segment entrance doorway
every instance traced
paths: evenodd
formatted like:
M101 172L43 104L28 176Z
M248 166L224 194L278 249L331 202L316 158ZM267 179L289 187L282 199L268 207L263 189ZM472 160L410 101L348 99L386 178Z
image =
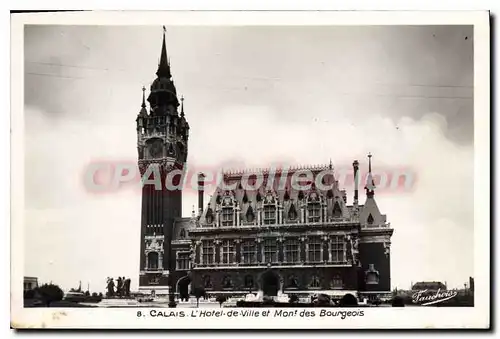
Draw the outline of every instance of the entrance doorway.
M262 288L264 296L277 296L280 286L280 281L279 277L275 272L270 270L270 271L265 272L262 276Z

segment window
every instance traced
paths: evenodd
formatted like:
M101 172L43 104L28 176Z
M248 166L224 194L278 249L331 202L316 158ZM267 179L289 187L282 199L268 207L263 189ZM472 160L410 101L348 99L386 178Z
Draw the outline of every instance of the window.
M276 209L274 205L267 205L265 206L264 207L264 224L268 225L271 224L275 224L276 222Z
M336 289L342 289L343 287L343 282L342 278L340 274L335 274L333 278L331 284L331 288Z
M290 275L288 278L287 284L287 288L298 288L299 286L298 280L296 276L294 275Z
M298 262L299 260L299 242L295 239L290 239L285 241L284 252L285 260L288 262Z
M234 263L235 261L235 251L234 242L230 240L225 240L222 242L221 253L222 259L222 263L227 264Z
M256 246L254 242L252 241L246 241L242 243L241 251L242 255L242 257L241 261L246 264L256 263Z
M214 249L213 242L209 240L206 240L202 242L202 249L203 257L202 255L203 263L204 264L213 264L214 262Z
M213 212L211 208L209 207L206 214L206 220L207 224L212 224L213 222Z
M231 207L227 207L222 209L222 226L232 226L233 224L233 208Z
M180 252L178 253L177 254L177 270L189 270L190 268L190 253L188 252Z
M184 229L181 229L180 234L180 239L185 239L186 235L186 233Z
M203 285L205 289L209 289L213 288L213 287L210 275L204 275L202 278L203 282Z
M271 262L276 262L278 261L277 252L277 244L275 239L266 239L264 242L264 262L268 263Z
M233 285L231 277L228 275L227 275L223 278L222 282L222 286L224 289L228 289L233 287Z
M159 256L157 252L151 252L147 255L148 263L148 269L158 269L159 267Z
M320 213L321 207L319 203L317 202L313 202L308 204L308 216L309 222L319 222L320 220Z
M311 288L320 288L321 286L320 280L318 276L317 275L313 275L311 278L311 280L309 286Z
M341 236L337 236L332 239L331 251L332 261L335 262L344 262L344 246L345 248L344 238Z
M249 275L245 276L244 282L244 286L247 288L253 288L254 286L254 281L253 277L254 276Z
M311 262L319 262L323 261L323 258L321 257L322 253L321 249L322 245L321 238L317 237L311 237L308 242L308 261Z

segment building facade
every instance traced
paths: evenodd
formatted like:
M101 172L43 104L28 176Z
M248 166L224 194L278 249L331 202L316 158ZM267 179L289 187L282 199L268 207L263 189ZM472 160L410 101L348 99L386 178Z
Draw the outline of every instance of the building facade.
M363 297L390 295L390 247L393 230L376 204L374 183L371 173L371 154L368 160L369 172L365 189L366 197L364 204L359 203L358 185L359 161L353 161L353 176L355 180L352 203L348 203L347 192L338 186L333 165L248 171L224 172L219 187L208 202L204 204L204 177L201 173L198 178L199 195L198 212L187 218L181 218L182 190L165 189L164 181L173 180L175 184L179 182L186 164L189 132L189 127L184 114L183 99L178 100L168 61L164 36L158 70L147 100L151 107L147 109L145 95L137 121L139 167L146 183L143 188L140 251L140 290L158 295L172 292L185 297L193 288L203 288L207 293L238 295L259 291L271 296L284 292L302 295L324 293L339 297L348 293ZM147 182L158 174L162 184L160 189Z

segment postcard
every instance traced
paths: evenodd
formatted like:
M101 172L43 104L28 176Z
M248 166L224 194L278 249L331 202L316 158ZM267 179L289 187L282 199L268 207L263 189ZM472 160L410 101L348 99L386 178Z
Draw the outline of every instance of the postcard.
M12 120L11 327L18 328L267 329L380 329L469 328L490 328L490 139L489 12L317 12L174 11L152 12L104 12L12 13Z

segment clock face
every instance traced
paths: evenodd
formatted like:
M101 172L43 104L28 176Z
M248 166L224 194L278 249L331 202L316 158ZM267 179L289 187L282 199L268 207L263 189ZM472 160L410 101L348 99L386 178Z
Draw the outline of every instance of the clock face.
M163 148L163 144L161 140L156 140L150 145L149 150L149 152L152 157L158 157L162 155Z

